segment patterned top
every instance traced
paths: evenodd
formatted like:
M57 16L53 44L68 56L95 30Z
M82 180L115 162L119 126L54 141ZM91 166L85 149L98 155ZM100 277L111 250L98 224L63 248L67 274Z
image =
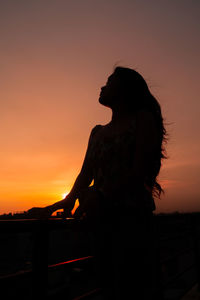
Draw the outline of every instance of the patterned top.
M119 184L124 174L131 174L131 171L134 167L134 157L136 138L136 119L133 118L128 129L122 133L111 136L102 135L99 137L96 133L101 130L104 130L104 126L98 125L94 127L91 133L88 151L88 158L93 172L94 184L104 195L108 200L112 201L112 204L118 204L123 200L123 205L130 206L134 208L138 206L137 200L134 194L134 181L133 185L125 188ZM144 188L141 194L143 199L139 199L140 204L144 204L147 209L154 210L155 208L155 204L151 194ZM113 196L112 191L114 191Z

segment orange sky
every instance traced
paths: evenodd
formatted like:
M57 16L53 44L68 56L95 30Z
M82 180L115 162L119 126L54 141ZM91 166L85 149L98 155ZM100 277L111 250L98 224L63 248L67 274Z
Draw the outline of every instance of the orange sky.
M179 0L171 1L149 1L139 0L135 1L121 0L81 1L9 0L0 3L0 31L1 35L0 48L0 99L1 109L0 128L1 134L0 213L25 210L33 206L43 206L61 199L63 194L69 191L81 167L91 129L97 124L104 124L110 120L111 114L109 110L99 105L98 100L100 88L106 81L115 63L134 68L142 74L147 81L153 94L157 97L161 105L169 133L168 153L169 159L164 162L159 178L166 192L160 201L156 201L158 211L191 211L200 209L200 144L199 137L200 123L199 119L200 103L199 73L200 33L199 21L200 15L200 2Z

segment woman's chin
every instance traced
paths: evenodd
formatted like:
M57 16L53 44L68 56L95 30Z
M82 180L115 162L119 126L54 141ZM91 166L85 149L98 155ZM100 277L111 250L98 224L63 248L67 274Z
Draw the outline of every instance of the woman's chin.
M101 103L102 105L102 100L103 100L101 96L100 95L98 100L100 104Z
M107 107L111 107L110 106L108 102L107 100L106 102L106 99L100 96L99 99L99 103Z

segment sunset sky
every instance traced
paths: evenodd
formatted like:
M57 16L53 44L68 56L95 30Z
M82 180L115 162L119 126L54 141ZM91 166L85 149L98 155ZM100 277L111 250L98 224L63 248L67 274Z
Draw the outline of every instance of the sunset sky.
M111 111L98 104L100 88L104 85L116 64L133 68L140 72L147 81L152 92L160 102L169 137L167 148L168 160L164 161L159 178L166 194L156 201L157 212L200 210L200 92L200 1L196 0L83 0L74 1L48 0L8 0L0 2L0 102L1 106L0 129L1 134L0 157L0 213L22 211L35 206L44 206L59 200L69 191L80 170L85 153L91 129L97 124L104 124L110 121Z

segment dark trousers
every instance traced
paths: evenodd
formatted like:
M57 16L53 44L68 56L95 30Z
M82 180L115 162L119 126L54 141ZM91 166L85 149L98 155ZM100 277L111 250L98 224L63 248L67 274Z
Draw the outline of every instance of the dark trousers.
M96 271L99 284L103 291L104 299L135 299L139 300L148 299L156 299L155 295L156 285L156 267L155 232L153 214L150 212L132 212L128 210L122 214L119 210L113 211L112 209L112 214L107 213L101 218L101 222L96 226L93 234L94 246L94 252L96 259Z

